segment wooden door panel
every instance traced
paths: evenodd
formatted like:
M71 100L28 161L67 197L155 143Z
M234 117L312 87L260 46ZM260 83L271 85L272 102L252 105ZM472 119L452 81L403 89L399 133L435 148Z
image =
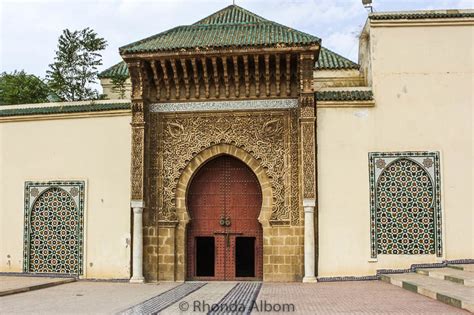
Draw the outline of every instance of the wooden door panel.
M187 246L188 278L196 278L195 254L195 241L196 237L212 235L215 237L215 271L214 280L235 280L236 274L235 251L236 237L241 236L255 237L255 271L257 279L262 277L262 229L257 219L261 208L262 199L260 186L255 175L241 160L228 156L222 156L210 161L201 168L193 179L190 185L187 198L187 204L191 219L187 232ZM230 219L231 225L227 227L219 224L221 217Z

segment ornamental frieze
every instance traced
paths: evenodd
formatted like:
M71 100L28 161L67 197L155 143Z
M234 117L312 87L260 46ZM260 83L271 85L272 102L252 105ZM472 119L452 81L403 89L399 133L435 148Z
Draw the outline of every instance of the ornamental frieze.
M151 189L151 201L151 221L177 221L175 198L176 186L183 170L190 161L200 152L216 144L225 143L241 148L257 159L271 181L274 199L271 220L275 222L299 222L298 168L297 119L296 108L287 110L254 112L191 113L175 114L151 113L150 117L151 123L151 155L150 174L157 174L157 179L150 179Z

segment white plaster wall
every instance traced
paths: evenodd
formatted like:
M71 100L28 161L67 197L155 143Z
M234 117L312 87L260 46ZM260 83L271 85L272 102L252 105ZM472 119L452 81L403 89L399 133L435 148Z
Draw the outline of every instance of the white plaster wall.
M361 109L353 108L318 108L319 259L319 276L374 275L377 269L388 268L406 268L415 263L432 263L438 261L434 255L407 256L397 255L379 255L377 262L370 262L369 216L370 212L368 152L393 151L440 151L443 219L444 259L474 258L473 173L474 165L473 142L473 32L474 26L427 26L409 27L377 27L370 30L370 42L373 85L376 104L374 108Z
M72 180L82 180L86 182L84 265L84 278L130 278L130 266L130 153L131 145L130 116L118 116L116 117L94 117L78 119L66 119L0 123L0 272L21 272L23 264L23 247L24 185L25 181Z

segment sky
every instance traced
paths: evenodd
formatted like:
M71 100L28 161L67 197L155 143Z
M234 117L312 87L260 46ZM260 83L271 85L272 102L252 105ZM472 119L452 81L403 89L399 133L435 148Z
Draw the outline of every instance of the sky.
M118 48L129 43L161 32L176 26L190 24L231 4L233 0L0 0L0 72L22 70L44 78L48 65L53 62L58 38L64 29L77 30L90 27L107 40L109 46L102 52L103 62L100 71L108 68L121 60ZM322 38L322 45L356 61L358 53L358 36L367 18L367 11L362 5L360 0L235 0L236 4L263 17ZM446 9L465 9L474 7L474 0L373 0L374 11L380 12L387 11Z

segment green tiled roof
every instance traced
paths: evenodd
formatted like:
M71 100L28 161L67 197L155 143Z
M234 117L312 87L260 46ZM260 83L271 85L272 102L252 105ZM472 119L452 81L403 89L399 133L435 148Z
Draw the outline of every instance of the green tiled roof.
M100 78L109 78L115 75L124 75L129 76L128 68L125 62L123 61L122 61L118 63L101 72L98 76Z
M369 101L373 100L373 95L372 91L368 90L343 90L339 91L320 91L316 92L316 100L319 101Z
M415 19L432 19L455 18L470 18L474 17L474 11L470 10L446 10L442 11L420 11L398 12L389 12L373 13L369 15L369 19L374 20L384 20Z
M318 61L316 63L316 68L323 70L346 69L359 69L359 65L356 63L330 50L323 47L321 49Z
M312 45L320 43L320 39L311 35L265 19L236 5L231 5L191 25L179 26L169 30L136 42L124 46L119 49L121 54L148 52L180 51L187 50L202 50L228 48L259 47L302 46Z
M122 110L126 110L131 108L131 103L125 103L104 103L96 104L92 103L83 105L68 105L62 106L40 107L23 108L5 109L0 109L0 117L16 116L39 115L57 114L70 113L81 113L94 112L105 111Z

